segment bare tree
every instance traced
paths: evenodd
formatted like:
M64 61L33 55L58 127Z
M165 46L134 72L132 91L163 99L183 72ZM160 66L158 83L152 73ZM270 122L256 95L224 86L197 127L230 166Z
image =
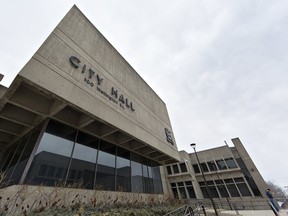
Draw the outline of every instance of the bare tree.
M267 181L266 183L268 187L269 188L270 188L273 193L274 198L286 198L287 196L287 194L284 188L278 185L276 182L272 181Z

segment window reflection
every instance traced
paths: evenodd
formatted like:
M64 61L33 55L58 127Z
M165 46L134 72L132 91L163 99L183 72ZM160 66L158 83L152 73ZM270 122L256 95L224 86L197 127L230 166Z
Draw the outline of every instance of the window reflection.
M60 181L65 181L66 176L69 162L72 152L74 142L76 135L76 130L70 127L56 122L50 121L40 143L31 165L30 169L26 178L26 183L31 184L41 184L48 185L52 186L56 184ZM54 168L62 171L60 172L48 172L49 167L56 167ZM57 173L57 176L54 175Z
M229 159L225 159L225 161L229 169L237 168L237 166L235 160L232 158L227 158Z
M113 191L115 190L115 164L116 156L115 158L116 151L116 147L113 145L104 141L100 142L100 147L99 151L97 168L96 183L96 189L110 190Z
M96 162L97 152L99 141L100 140L96 138L82 132L78 132L77 139L74 149L73 153L72 158L70 169L68 176L67 183L76 184L79 186L89 189L93 189L94 185L95 174Z
M95 137L53 120L50 120L39 144L25 180L26 184L41 184L50 186L54 186L61 182L89 189L99 189L115 191L116 190L129 192L148 193L155 193L159 194L163 193L159 164L148 159ZM24 148L28 148L19 144L16 150L9 149L12 154L8 154L3 163L2 169L12 167L21 157L26 164L30 156L33 148L29 148L28 154L22 154ZM38 135L31 139L36 142ZM15 157L19 152L20 156Z
M117 150L117 165L116 188L117 191L121 191L130 192L131 190L130 184L131 186L130 179L131 174L130 159L130 152L124 149L118 147Z
M136 192L141 193L143 192L143 176L142 169L141 158L140 156L133 153L131 153L131 182L132 192Z
M223 170L227 169L227 167L224 161L225 160L220 159L222 160L217 160L216 162L219 169L219 170Z
M156 163L152 168L152 173L154 185L154 193L159 194L163 193L162 183L161 180L161 176L159 166L158 167Z

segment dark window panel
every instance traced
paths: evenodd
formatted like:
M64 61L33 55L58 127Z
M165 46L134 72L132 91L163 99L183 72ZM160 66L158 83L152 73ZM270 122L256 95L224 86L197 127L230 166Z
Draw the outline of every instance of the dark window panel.
M180 164L180 169L182 173L185 172L187 172L187 167L185 163L180 163L179 166Z
M188 186L190 187L187 187L187 189L189 196L190 199L195 198L196 198L196 195L193 187L192 186Z
M144 193L143 186L143 179L142 162L142 157L134 153L131 153L131 182L132 192Z
M209 186L209 189L211 193L212 198L219 198L219 195L217 191L215 186Z
M232 198L233 197L240 197L240 195L237 189L235 184L228 184L227 186L226 184L228 191L229 189L229 192Z
M97 167L96 182L96 189L100 189L107 190L115 191L115 165L116 155L115 157L116 151L116 147L113 145L107 142L103 141L100 142L100 147L98 155Z
M180 192L181 199L187 199L187 196L186 191L184 187L180 187L178 188L179 190L179 194Z
M208 168L206 163L202 163L199 165L201 165L203 172L209 172Z
M200 187L201 190L204 198L209 198L208 193L206 187Z
M242 196L252 196L246 184L247 183L238 183L237 186Z
M178 193L177 188L172 188L172 191L175 199L179 199L179 197Z
M237 178L234 178L234 181L237 182L245 182L243 178L241 177Z
M227 169L227 167L224 161L225 160L220 159L222 160L217 160L216 162L219 170L223 170Z
M160 170L159 166L155 166L157 167L152 167L153 178L154 184L154 193L157 194L163 194L163 190L161 176Z
M194 164L192 165L195 173L200 173L200 170L198 164Z
M130 157L130 152L126 150L119 147L118 146L117 152L116 169L116 190L118 191L131 192L131 181L130 183L131 178L131 174Z
M224 198L225 197L229 197L229 195L225 186L226 185L220 184L222 185L217 185L218 190L222 198L223 197Z
M234 185L234 183L233 179L224 179L224 182L227 183L233 183Z
M166 167L168 175L171 175L172 173L171 166L170 165L166 166Z
M225 159L225 161L229 169L237 168L237 165L234 159L232 158L227 158L229 159Z
M172 165L172 166L174 174L178 174L179 173L179 169L177 164L176 164Z
M208 166L211 172L212 171L217 171L217 167L215 162L213 161L209 161L211 162L207 162Z

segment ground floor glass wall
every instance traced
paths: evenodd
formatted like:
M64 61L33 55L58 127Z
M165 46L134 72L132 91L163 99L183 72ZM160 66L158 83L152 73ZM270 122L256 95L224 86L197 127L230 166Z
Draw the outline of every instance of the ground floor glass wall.
M5 173L5 178L2 182L2 184L7 185L17 184L19 182L23 172L31 155L33 149L41 131L43 124L40 125L26 135L21 139L18 140L15 144L10 146L5 152L3 156L0 160L0 164L1 172Z
M95 137L53 120L50 120L43 134L34 156L26 177L24 183L29 184L53 186L59 184L67 184L89 189L99 189L115 191L135 192L144 193L163 193L159 167L159 164L139 155Z

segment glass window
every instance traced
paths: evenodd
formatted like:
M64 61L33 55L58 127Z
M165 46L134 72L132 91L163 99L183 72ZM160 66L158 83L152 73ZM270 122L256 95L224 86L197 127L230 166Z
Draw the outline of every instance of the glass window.
M148 173L149 179L148 177L149 181L149 192L147 193L154 193L154 186L153 182L152 167L150 163L149 164L147 167L148 169ZM152 163L151 160L150 162Z
M99 139L92 136L79 131L77 137L76 143L74 149L70 169L68 176L67 183L70 184L76 184L75 186L89 189L93 189L94 185L95 174L96 162L97 153L98 149Z
M50 166L48 169L48 171L47 175L53 177L54 177L55 169L55 167L54 166Z
M219 192L221 197L229 197L229 195L225 186L223 180L219 179L220 180L216 180L214 181Z
M172 165L174 173L175 174L179 173L179 169L177 164L173 164L175 165Z
M205 186L205 182L199 182L200 187L201 186Z
M172 191L175 199L179 199L177 188L172 188Z
M204 198L209 198L207 190L205 184L204 180L203 182L198 182L201 190Z
M208 168L206 163L202 163L199 165L201 165L203 172L209 172Z
M187 196L184 185L183 187L179 187L179 189L178 187L181 199L187 199Z
M141 193L143 192L143 175L142 171L141 156L138 155L134 153L131 153L131 182L132 192L136 192Z
M161 176L159 166L160 165L156 164L152 167L152 172L154 184L154 193L157 194L163 194L163 190L162 185Z
M149 179L148 170L148 166L144 164L142 164L143 174L144 191L144 193L149 193L150 191Z
M10 178L9 184L15 184L19 183L21 177L28 161L31 155L33 149L41 131L43 124L41 124L41 125L37 127L23 138L22 144L24 145L23 150L19 156L18 159L17 164L14 169Z
M207 183L207 185L214 185L214 182L212 181L206 181Z
M41 164L38 174L40 176L46 176L46 173L48 169L48 166L44 164Z
M212 198L219 198L219 195L215 186L214 185L210 185L208 186L211 193Z
M229 197L229 195L226 188L224 184L219 184L221 185L217 185L218 190L222 198L223 197Z
M194 164L192 165L195 173L200 173L200 170L198 164Z
M113 145L105 141L100 140L100 146L98 154L97 168L96 183L96 189L101 189L106 190L115 191L115 169L116 155L115 157L116 151L116 147Z
M196 198L196 195L194 189L192 185L192 181L187 181L185 182L186 188L190 199L191 198Z
M25 138L18 141L15 145L17 147L14 154L13 155L12 159L10 160L6 170L5 173L5 175L8 183L11 179L11 175L13 175L15 169L19 159L26 145L27 139L27 137L25 137Z
M53 186L60 181L65 181L66 176L69 163L71 156L75 138L76 138L76 130L70 127L54 121L50 120L45 132L41 140L26 178L25 183L32 184L41 184ZM57 176L46 176L49 174L45 172L45 176L38 175L38 173L44 172L40 170L44 166L51 166L55 167ZM62 170L62 173L57 171Z
M169 164L167 167L166 165L168 175L171 175L172 173L171 166Z
M185 163L181 163L179 164L180 166L181 172L187 172L187 167Z
M216 162L219 169L219 170L223 170L227 169L227 167L224 161L221 159L222 160L217 160Z
M131 192L131 186L130 179L131 174L130 157L130 152L126 150L119 147L117 149L116 172L116 190L118 191Z
M196 198L196 195L193 187L192 186L188 186L186 187L189 195L189 198L193 199L191 198Z
M15 152L15 145L14 145L7 149L5 153L4 156L6 155L8 157L6 158L2 161L1 160L1 164L4 166L1 167L1 171L4 172L8 166L11 160L12 159Z
M200 188L202 192L204 198L209 198L207 190L205 186L203 187L202 185Z
M237 183L237 186L242 196L251 196L251 194L246 184L247 183Z
M217 171L217 167L214 161L211 161L207 163L210 170L211 171Z
M241 177L237 178L234 178L234 181L237 182L244 182L244 179Z
M176 187L176 183L171 183L171 187Z
M227 184L226 187L227 185L227 189L228 189L231 196L232 197L240 197L240 195L237 189L235 184Z
M224 179L225 183L234 183L233 180L234 179Z
M227 158L229 159L225 159L225 161L229 169L237 168L236 162L235 162L233 158Z

